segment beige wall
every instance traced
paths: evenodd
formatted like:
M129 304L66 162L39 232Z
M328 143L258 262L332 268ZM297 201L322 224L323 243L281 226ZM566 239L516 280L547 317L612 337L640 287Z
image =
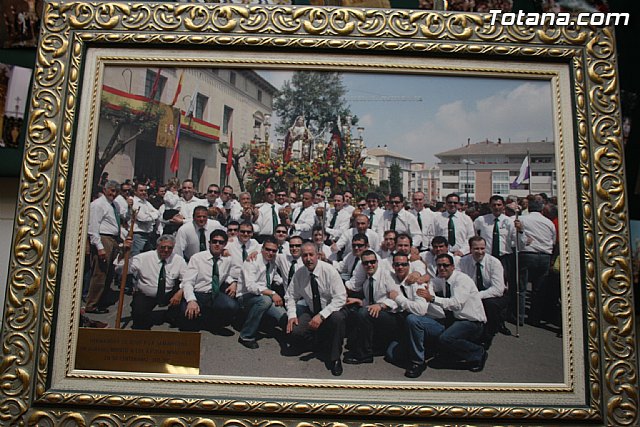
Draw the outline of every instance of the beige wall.
M14 222L17 194L19 181L18 178L0 178L0 240L6 244L0 244L0 292L2 303L0 306L0 319L3 314L6 288L8 277L9 258L12 245L8 242L12 242L14 226Z

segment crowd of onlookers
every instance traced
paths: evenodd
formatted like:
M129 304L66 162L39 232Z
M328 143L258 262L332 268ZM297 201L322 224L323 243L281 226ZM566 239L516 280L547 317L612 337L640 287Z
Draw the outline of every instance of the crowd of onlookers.
M229 335L233 327L239 332L238 343L251 350L259 347L260 330L282 338L283 355L317 350L334 376L342 374L342 362L349 364L371 363L375 355L384 355L386 361L406 367L406 377L417 378L429 364L474 371L482 371L495 335L512 333L507 324L540 326L542 322L556 322L559 315L559 284L552 281L557 251L557 201L541 193L522 198L493 195L489 201L462 203L458 194L448 194L443 201L428 201L419 190L406 200L402 194L381 195L374 192L356 197L350 192L326 194L323 189L307 189L297 192L267 187L262 194L236 193L231 186L208 185L205 193L197 193L193 181L172 179L166 184L144 179L117 183L104 173L90 207L83 315L107 313L114 302L108 298L111 289L123 286L131 296L131 328L152 329L156 307L167 307L160 321L186 331L204 330Z

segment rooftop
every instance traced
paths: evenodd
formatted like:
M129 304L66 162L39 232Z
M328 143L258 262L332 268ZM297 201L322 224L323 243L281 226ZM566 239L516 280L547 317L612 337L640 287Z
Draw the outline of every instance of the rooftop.
M528 152L532 155L539 155L543 154L547 155L554 154L554 141L518 142L501 143L490 141L482 141L451 150L442 152L435 154L436 157L482 155L522 155Z
M404 155L391 151L386 147L367 148L367 155L372 156L381 157L385 156L390 157L406 160L412 161L413 159Z

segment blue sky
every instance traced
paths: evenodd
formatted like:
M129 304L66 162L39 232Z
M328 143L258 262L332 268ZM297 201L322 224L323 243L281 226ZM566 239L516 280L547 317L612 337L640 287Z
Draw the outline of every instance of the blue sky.
M344 73L344 83L348 90L346 97L375 97L388 96L413 98L420 97L422 101L381 101L373 102L349 101L351 111L360 118L359 126L365 126L364 136L365 144L370 147L387 144L389 149L432 166L437 161L433 154L466 145L468 137L472 143L487 139L495 141L500 137L503 143L532 141L553 139L553 122L551 96L551 86L548 81L498 78L432 76L420 75L394 75L375 73ZM266 71L260 70L260 74L278 88L292 76L290 71Z

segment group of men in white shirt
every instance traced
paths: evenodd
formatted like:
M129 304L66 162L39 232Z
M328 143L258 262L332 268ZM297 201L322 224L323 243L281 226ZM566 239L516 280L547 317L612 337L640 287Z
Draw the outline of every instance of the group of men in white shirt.
M286 354L309 350L322 350L326 367L335 375L342 375L342 362L349 364L371 363L380 350L390 362L404 364L406 377L417 378L426 369L429 356L437 355L432 364L482 371L492 339L499 332L508 333L504 323L507 310L523 319L522 299L527 281L534 283L532 313L536 313L536 296L544 285L544 264L555 241L555 228L529 204L530 216L514 219L504 215L504 200L500 195L490 198L491 213L473 220L461 211L457 194L446 195L446 212L434 212L424 207L424 194L416 191L412 198L412 209L407 209L402 194L390 194L388 209L381 209L379 195L368 193L366 210L352 207L350 194L333 194L333 207L324 201L324 191L302 190L299 203L286 202L289 194L266 187L262 203L250 206L250 195L244 192L236 202L231 187L208 186L206 199L196 199L191 180L184 180L179 201L164 199L174 212L169 218L149 204L143 184L136 187L128 209L119 209L114 202L117 183L106 182L103 195L91 203L89 233L91 249L97 263L113 263L121 235L121 218L128 218L132 209L138 213L133 238L123 241L133 256L128 272L138 278L132 304L133 329L150 329L149 316L154 307L168 305L179 311L177 323L181 330L210 330L219 333L232 324L240 330L238 342L249 349L258 349L258 330L267 323L274 332L287 335ZM100 268L91 279L86 311L95 313L97 288L108 270ZM159 221L179 225L176 235L161 235L152 251L148 242ZM517 282L512 253L516 243L522 252L520 279L520 293L514 289ZM341 359L344 339L348 350Z

